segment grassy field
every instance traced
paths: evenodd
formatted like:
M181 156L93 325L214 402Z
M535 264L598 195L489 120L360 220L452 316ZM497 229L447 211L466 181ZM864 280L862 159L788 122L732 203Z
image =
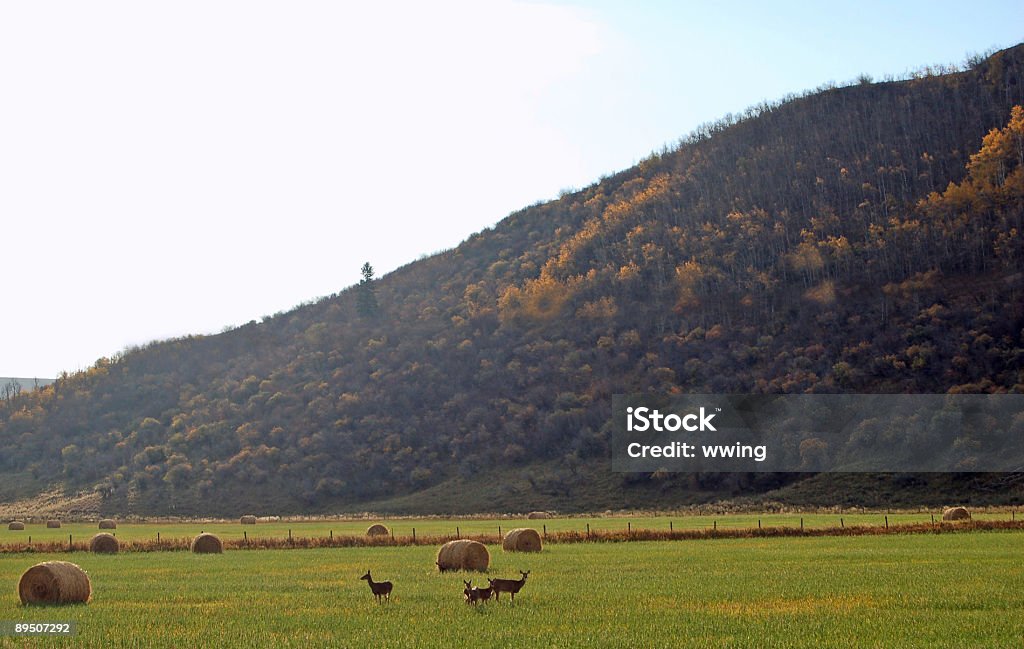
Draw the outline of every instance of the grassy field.
M531 647L610 646L743 647L1019 647L1024 631L1024 533L996 533L759 539L559 545L548 546L540 555L506 554L493 545L490 576L516 577L519 569L532 571L514 606L505 601L472 607L462 602L462 573L439 574L433 569L434 547L407 547L242 551L200 556L184 553L127 553L108 557L83 553L48 555L25 553L0 556L0 621L78 621L78 637L61 640L0 638L0 646L66 645L79 647L216 646L439 646L481 645ZM15 590L20 573L35 562L50 559L73 560L89 572L95 593L92 604L57 608L21 607ZM391 605L377 605L360 575L368 569L396 584Z
M586 517L539 520L459 519L405 519L383 520L396 536L407 537L415 530L417 535L467 535L482 534L497 535L499 526L504 533L516 527L528 526L553 532L573 530L582 532L589 525L592 531L603 531L650 529L667 530L671 524L673 530L728 529L756 529L759 523L765 527L784 527L799 528L802 520L807 529L846 526L884 526L887 518L890 525L931 522L932 513L909 513L777 514L756 514L660 517ZM270 538L288 538L289 532L295 537L317 538L332 535L363 535L372 520L338 521L323 520L295 522L279 521L242 526L237 522L140 523L120 523L114 532L121 542L136 540L155 540L159 532L163 540L191 538L202 531L215 533L225 540L242 539L245 532L249 539ZM95 523L79 523L65 524L59 529L49 529L41 523L27 525L25 531L11 531L0 525L0 546L27 543L31 537L33 543L68 541L69 534L75 542L86 541L99 531ZM1008 512L976 513L975 520L1008 520L1012 517L1022 518Z

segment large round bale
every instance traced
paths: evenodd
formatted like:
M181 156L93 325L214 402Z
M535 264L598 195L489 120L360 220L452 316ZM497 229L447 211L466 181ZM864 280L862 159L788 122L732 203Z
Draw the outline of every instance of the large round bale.
M368 536L386 536L390 535L390 531L385 525L377 523L371 526L367 529L366 534Z
M77 564L61 561L50 561L33 565L21 577L18 587L19 596L23 604L51 604L84 603L91 599L91 584L88 576Z
M223 545L220 539L216 535L209 533L202 533L193 539L190 550L194 553L223 553Z
M17 531L26 529L24 522L15 520L10 522L8 526L8 530L15 530Z
M117 527L116 521L112 519L103 519L99 521L99 529L116 529Z
M48 520L46 524L47 529L48 528L61 528L61 521L59 520L54 519L52 520Z
M958 506L945 509L942 518L943 521L955 521L970 520L971 516L968 510L962 506Z
M98 533L91 538L89 545L90 551L96 553L117 553L119 550L119 543L116 537L109 533Z
M257 517L254 515L243 515L240 519L240 524L245 525L255 525L257 522Z
M470 570L483 572L488 569L490 557L486 546L480 542L466 539L447 542L439 548L436 563L440 571L457 570Z
M540 552L542 549L542 542L540 534L534 528L517 528L509 531L503 539L503 550L509 552Z
M549 517L548 512L539 511L531 512L526 517L531 520L544 519L548 519Z

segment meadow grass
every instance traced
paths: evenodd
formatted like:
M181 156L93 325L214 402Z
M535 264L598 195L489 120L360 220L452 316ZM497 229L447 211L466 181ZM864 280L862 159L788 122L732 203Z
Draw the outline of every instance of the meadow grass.
M504 532L517 527L529 527L550 532L585 531L589 525L592 532L651 529L668 530L670 525L675 531L716 529L725 530L755 529L759 526L799 528L802 520L806 529L846 526L884 527L887 518L890 525L928 522L941 519L941 513L911 512L873 513L744 514L616 517L574 517L543 520L456 518L437 518L380 520L398 537L410 537L415 529L417 536L497 535L499 528ZM294 538L325 538L331 535L365 535L366 530L374 521L364 520L263 521L256 525L242 525L235 521L119 523L117 530L102 530L114 533L120 541L154 541L159 533L162 540L189 539L203 531L217 534L224 541L241 540L244 532L248 539L285 539L291 533ZM58 529L47 529L44 523L32 523L22 531L7 530L5 524L0 529L0 547L33 543L67 542L69 534L74 542L84 542L100 531L95 523L67 523ZM974 520L1008 520L1015 515L1008 512L988 513L974 513Z
M519 569L532 571L514 606L506 599L472 607L462 601L462 578L484 585L484 574L437 572L433 564L436 548L423 546L297 550L229 551L222 555L195 556L188 553L62 554L7 554L0 560L0 621L78 621L78 636L69 640L0 638L0 646L153 647L231 646L334 647L452 647L471 643L520 647L633 646L722 647L1018 647L1024 631L1024 535L1016 531L962 534L752 539L552 545L539 554L509 554L492 545L491 576L517 577ZM50 559L73 560L89 572L95 592L91 604L62 607L21 607L15 590L20 573L35 562ZM391 604L376 604L366 584L357 578L369 568L377 579L396 583Z

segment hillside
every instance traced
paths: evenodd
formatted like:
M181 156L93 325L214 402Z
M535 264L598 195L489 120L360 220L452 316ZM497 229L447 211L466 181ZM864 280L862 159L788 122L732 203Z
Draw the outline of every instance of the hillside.
M31 391L39 387L43 387L53 382L53 379L28 378L24 377L0 377L0 398L6 398L7 395L16 396L16 393L27 392Z
M969 68L900 81L833 88L757 108L694 132L676 147L576 193L520 211L451 250L411 264L377 280L226 333L167 341L132 349L37 391L0 401L0 500L33 496L55 485L98 492L109 512L145 514L216 514L351 511L369 507L395 511L523 510L550 505L566 510L684 503L787 486L793 475L692 475L663 478L609 472L607 427L613 394L625 392L1021 392L1024 388L1024 275L1021 264L1024 211L1024 111L1024 44L975 62ZM932 490L922 478L918 496L940 502L951 489L948 476ZM813 499L847 502L854 490L818 493ZM424 218L443 218L444 205L424 205ZM364 260L338 260L355 268Z

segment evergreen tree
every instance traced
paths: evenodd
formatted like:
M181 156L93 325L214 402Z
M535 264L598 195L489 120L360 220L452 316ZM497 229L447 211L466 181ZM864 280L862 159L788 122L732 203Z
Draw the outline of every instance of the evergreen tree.
M375 293L374 278L374 270L370 262L365 262L360 271L362 278L358 285L357 304L357 308L360 315L369 317L375 315L378 309L378 305Z

